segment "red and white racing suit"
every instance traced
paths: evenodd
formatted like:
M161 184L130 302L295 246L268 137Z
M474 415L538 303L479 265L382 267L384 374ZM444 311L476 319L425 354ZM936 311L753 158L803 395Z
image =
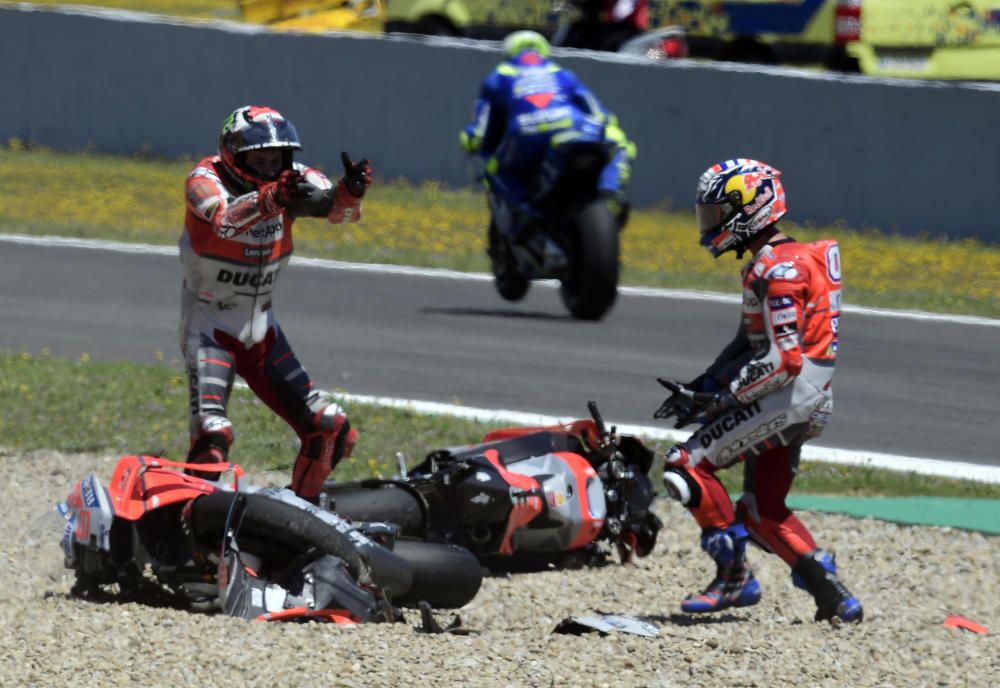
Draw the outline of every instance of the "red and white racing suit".
M301 496L314 499L336 462L350 454L358 435L330 394L316 389L285 338L272 310L272 294L280 273L293 253L292 212L267 202L257 190L239 195L226 175L218 155L201 160L187 178L185 227L179 243L184 272L180 342L189 377L191 445L188 460L194 464L225 460L234 435L227 414L228 401L236 373L242 377L255 394L296 431L302 443L293 471L292 489ZM360 200L340 192L329 213L330 222L355 221L360 215ZM331 181L318 171L295 162L294 167L316 188L331 189Z
M730 498L714 472L743 460L744 464L744 491L739 503L740 518L756 541L779 555L790 565L817 547L807 529L784 504L798 465L801 446L806 440L818 436L831 417L833 404L831 385L837 352L841 299L841 266L838 244L830 240L801 245L791 239L765 246L744 266L742 324L738 335L709 368L706 374L731 392L741 406L712 420L667 454L668 462L684 471L695 483L690 508L702 529L731 526L735 518Z

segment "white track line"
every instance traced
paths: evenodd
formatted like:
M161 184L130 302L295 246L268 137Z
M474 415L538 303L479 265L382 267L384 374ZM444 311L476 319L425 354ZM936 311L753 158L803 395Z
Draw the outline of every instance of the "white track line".
M850 465L868 466L935 476L960 478L1000 484L1000 468L957 461L949 461L806 445L803 450L803 459ZM408 409L415 412L523 425L550 425L575 419L570 417L561 418L506 410L485 409L433 402L361 395L342 394L345 401ZM57 247L67 247L141 254L177 256L177 247L61 237L0 234L0 242ZM446 270L417 268L405 266L350 263L325 259L293 258L294 263L325 269L362 271L439 278L484 281L492 279L490 275ZM1000 320L909 311L848 307L844 311L918 320L930 320L996 327L1000 326ZM620 291L644 296L734 302L738 300L725 295L684 290L623 287ZM673 442L684 441L690 433L645 426L617 424L620 432Z
M801 454L804 460L878 468L934 476L955 478L1000 484L1000 467L962 462L903 456L857 450L831 448L806 444ZM529 426L546 426L569 422L578 418L573 416L559 417L498 409L484 409L443 403L374 396L337 393L338 398L344 401L403 409L424 414L449 416L488 422L508 423ZM611 422L606 419L606 426L616 425L618 432L673 443L686 440L691 433L664 428Z
M341 261L315 258L293 257L292 262L298 265L330 270L352 271L470 281L491 281L493 276L483 273L471 273L445 269L423 268L401 265L353 263ZM51 247L64 247L138 254L176 256L179 250L174 246L157 245L51 236L38 236L11 234L0 234L0 242ZM845 305L844 312L865 315L921 321L931 321L991 327L1000 327L1000 320L983 317L943 314L919 311L873 308ZM659 298L705 301L736 304L740 302L740 296L693 290L622 286L618 292L628 295ZM555 287L557 282L550 280L540 284Z

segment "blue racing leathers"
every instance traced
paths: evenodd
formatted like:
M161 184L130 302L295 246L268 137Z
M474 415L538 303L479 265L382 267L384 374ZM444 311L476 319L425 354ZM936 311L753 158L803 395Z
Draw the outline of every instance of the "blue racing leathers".
M484 166L482 178L489 190L498 228L515 240L532 214L533 203L546 194L562 169L567 152L579 144L606 144L613 150L610 160L600 175L599 191L618 198L628 180L635 147L625 136L614 118L572 72L528 49L500 64L484 79L472 120L460 134L462 146L469 154L479 156Z

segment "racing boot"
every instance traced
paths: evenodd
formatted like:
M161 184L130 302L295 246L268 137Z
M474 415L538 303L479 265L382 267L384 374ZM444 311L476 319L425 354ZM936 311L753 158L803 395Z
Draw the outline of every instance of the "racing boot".
M793 583L798 587L807 591L813 596L817 604L816 621L839 619L843 622L858 623L862 621L863 609L859 600L852 595L836 575L837 569L834 556L817 548L797 561L792 570Z
M706 613L718 611L731 607L744 607L753 605L760 601L761 593L760 586L746 560L745 547L749 537L744 524L736 523L724 529L710 528L703 532L701 546L717 563L717 572L715 578L702 593L691 595L682 602L681 609L687 613Z
M232 424L225 416L210 415L201 419L197 429L197 433L190 447L186 462L190 464L200 464L227 463L228 452L234 438ZM184 469L186 474L206 480L216 481L221 477L219 472L200 471L193 469Z

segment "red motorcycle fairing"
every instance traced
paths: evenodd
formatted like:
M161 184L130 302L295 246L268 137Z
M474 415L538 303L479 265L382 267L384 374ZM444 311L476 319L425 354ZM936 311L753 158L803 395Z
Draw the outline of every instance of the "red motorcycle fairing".
M510 485L512 489L520 490L519 494L511 493L513 505L509 513L507 524L499 550L501 555L511 555L514 551L512 539L516 531L530 522L543 511L540 484L533 478L510 471L502 464L499 453L494 449L485 451L484 456L495 467L502 479Z
M569 466L576 478L576 493L580 501L581 511L581 526L577 534L567 549L571 551L583 547L596 539L604 526L604 520L603 515L605 508L596 509L591 503L589 492L591 480L598 480L598 474L591 464L578 454L565 452L555 454Z
M488 432L481 441L485 443L505 440L541 432L555 432L568 434L579 438L585 446L592 448L597 445L598 431L596 424L593 420L577 420L569 423L549 426L517 427L503 428Z
M112 476L108 489L112 508L116 516L131 521L136 521L149 511L177 502L189 502L197 497L218 491L220 487L215 483L170 469L175 468L222 473L232 470L235 476L232 488L237 490L239 478L245 474L241 466L232 463L194 464L176 462L161 458L142 455L128 455L120 459Z
M598 474L589 461L575 452L557 451L552 454L564 462L575 478L575 493L579 502L579 528L566 548L568 552L584 547L596 539L604 526L606 509L604 504L590 504L589 488L594 480L598 480ZM488 432L483 439L483 443L498 442L543 432L553 432L564 433L577 438L586 449L597 447L599 434L596 423L589 419L580 419L569 423L550 426L504 428ZM525 518L516 508L512 512L500 554L509 555L513 553L511 541L516 530L528 524L539 512L512 528L515 519ZM541 489L550 508L559 507L566 498L565 494L546 490L531 478L537 489ZM521 477L521 473L509 468L522 462L509 462L507 471L500 473ZM502 462L490 460L496 465Z
M329 622L339 625L352 626L360 623L349 611L337 609L326 609L316 610L305 607L297 607L274 612L268 612L259 616L254 620L265 621L308 621L312 620Z

